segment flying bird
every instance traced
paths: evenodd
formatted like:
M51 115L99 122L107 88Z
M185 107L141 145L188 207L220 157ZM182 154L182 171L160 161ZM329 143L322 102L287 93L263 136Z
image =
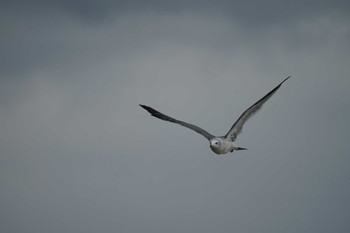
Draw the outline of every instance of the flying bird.
M172 117L166 115L148 106L140 104L140 106L149 112L153 116L162 120L167 121L181 125L195 131L203 136L210 141L210 147L213 152L217 154L224 154L238 150L246 150L246 148L240 147L234 144L237 137L242 131L244 123L260 110L263 105L280 87L290 76L288 76L277 86L267 94L243 112L236 122L235 122L226 135L222 136L215 136L211 134L205 130L195 125L182 121L176 119Z

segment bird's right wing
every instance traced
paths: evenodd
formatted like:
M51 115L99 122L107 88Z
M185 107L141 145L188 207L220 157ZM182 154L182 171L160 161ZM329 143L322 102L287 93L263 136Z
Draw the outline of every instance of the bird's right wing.
M153 116L162 120L167 121L181 125L195 131L196 132L202 135L209 140L215 137L216 136L214 136L203 129L195 125L181 121L178 120L164 114L148 106L142 105L140 103L140 106L146 110Z
M235 141L236 137L241 133L244 123L260 110L264 103L275 93L286 80L290 78L290 76L285 79L277 86L267 94L250 107L244 112L234 124L229 131L224 137L230 139L231 141Z

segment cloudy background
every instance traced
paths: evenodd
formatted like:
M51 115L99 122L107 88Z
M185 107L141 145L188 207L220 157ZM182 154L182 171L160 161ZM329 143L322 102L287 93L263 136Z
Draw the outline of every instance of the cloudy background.
M1 1L0 17L0 232L50 232L254 232L350 232L350 209L349 104L350 18L348 1L140 1L89 0L85 1ZM150 105L170 115L198 125L217 135L223 135L245 109L268 92L288 75L293 75L255 117L247 123L237 143L249 150L223 156L213 155L205 138L186 129L152 118L138 104Z

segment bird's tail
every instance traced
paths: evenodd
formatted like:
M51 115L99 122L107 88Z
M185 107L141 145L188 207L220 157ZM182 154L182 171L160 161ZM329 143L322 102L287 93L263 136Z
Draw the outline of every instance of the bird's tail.
M237 150L247 150L247 148L239 147L238 146Z

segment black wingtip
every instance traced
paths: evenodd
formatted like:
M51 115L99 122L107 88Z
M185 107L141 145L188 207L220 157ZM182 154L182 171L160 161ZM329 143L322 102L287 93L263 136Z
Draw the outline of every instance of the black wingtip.
M153 109L152 108L148 106L141 104L138 105L149 112Z
M292 76L289 76L283 80L278 86L275 86L277 87L273 89L272 92L280 88L281 85L291 77Z
M140 106L150 113L153 117L154 116L158 117L158 116L160 113L154 109L150 107L145 105L139 104L139 106Z
M292 76L289 76L283 80L280 84L281 85L282 84Z

